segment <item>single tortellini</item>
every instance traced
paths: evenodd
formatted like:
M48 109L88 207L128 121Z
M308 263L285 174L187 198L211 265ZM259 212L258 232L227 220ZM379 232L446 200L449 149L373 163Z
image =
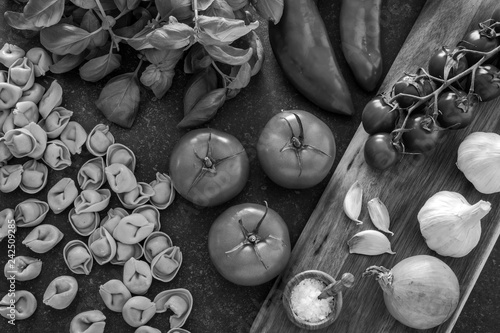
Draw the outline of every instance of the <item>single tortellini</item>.
M75 198L74 204L75 212L78 214L90 212L99 212L103 210L108 206L111 196L110 190L106 189L101 189L97 190L83 190L80 195Z
M6 131L4 138L4 143L9 149L14 157L18 158L29 157L37 160L43 156L47 148L47 135L43 129L37 124L32 122L21 128L16 128Z
M177 288L179 289L174 289L162 291L155 297L153 301L156 305L157 313L163 313L170 309L174 314L170 316L169 320L171 328L177 328L182 327L190 314L193 306L193 298L189 290L182 288Z
M92 269L93 265L93 257L90 250L86 244L79 240L72 240L66 244L63 250L63 257L66 264L71 271L76 274L82 274L89 275Z
M76 297L78 290L78 285L77 281L74 277L66 275L62 275L52 280L46 289L43 296L43 303L55 309L64 309L68 307Z
M48 205L55 214L59 214L71 205L72 205L74 201L78 195L78 190L74 181L70 177L66 177L61 179L48 191L47 198Z
M46 253L58 244L62 239L64 235L56 226L48 224L43 224L34 228L26 237L22 242L22 243L34 252L39 253Z
M112 164L117 163L124 165L130 169L133 173L135 171L136 159L135 155L131 149L124 145L119 143L114 143L108 147L106 154L106 167Z
M134 244L142 241L154 231L154 224L149 222L144 215L136 213L123 217L113 231L113 236L116 240L121 242L125 244Z
M96 190L100 188L105 183L106 179L104 172L104 161L102 157L95 157L85 162L79 170L77 176L78 184L82 190Z
M71 154L68 148L61 140L55 139L56 140L49 141L45 150L42 158L45 163L54 170L59 171L71 166L72 162L71 158Z
M36 82L35 82L31 88L27 90L23 91L22 95L19 100L19 102L26 101L30 101L36 104L38 104L41 100L45 92L45 88L40 84Z
M27 125L32 122L37 123L39 119L39 114L37 105L31 101L18 101L15 106L15 107L12 111L12 120L15 127L23 127Z
M99 287L99 293L105 304L111 311L122 312L123 306L132 296L130 292L123 282L117 279L113 279L108 281L104 284Z
M100 224L100 216L98 212L89 212L77 214L73 207L68 214L68 219L71 226L76 233L82 236L88 236L92 234Z
M152 283L152 277L151 270L147 262L141 260L137 260L132 257L125 264L123 268L123 281L125 285L132 293L138 295L142 295L146 293L150 287Z
M38 225L43 222L49 210L49 206L46 202L33 198L29 198L20 203L16 205L15 210L15 218L17 227L33 227Z
M24 290L17 290L14 292L10 292L5 295L0 302L0 314L5 318L15 320L21 320L29 318L35 311L37 307L37 303L36 299L32 293L28 291ZM11 305L14 304L14 313L11 312Z
M34 279L39 276L42 269L42 261L38 259L32 257L26 256L17 256L12 260L8 260L5 265L4 270L4 274L6 278L15 278L16 281L26 281Z
M9 67L8 72L8 83L18 86L23 91L30 89L33 85L35 80L35 73L34 66L31 60L26 57L18 59Z
M87 133L83 127L77 122L73 121L69 121L67 125L63 130L60 135L60 139L68 148L71 154L81 154L82 148L85 143L87 139Z
M160 253L169 248L173 246L173 243L170 237L166 233L159 231L155 231L146 238L144 242L144 255L146 259L150 264L154 257L156 257Z
M153 205L159 209L166 209L173 201L175 197L175 191L170 177L166 174L157 172L156 175L156 179L150 183L155 193L150 199L150 201Z
M24 91L19 87L15 85L5 82L0 82L0 110L5 110L14 107L17 102L21 97Z
M142 296L134 296L127 300L123 307L122 311L122 315L126 323L133 327L139 327L144 325L155 315L156 311L156 304L146 297Z
M112 145L115 141L113 134L109 130L109 126L102 124L97 124L91 131L87 137L86 146L88 151L95 156L103 156L106 154L108 147Z
M183 261L183 257L179 247L174 246L164 250L154 257L151 263L151 271L153 278L163 282L170 282L177 274Z
M137 181L135 176L133 172L129 168L122 164L118 163L115 163L110 165L105 168L105 173L108 183L112 190L116 193L125 193L129 192L133 190L137 187Z
M6 165L0 168L0 192L7 193L12 192L18 188L21 183L22 179L23 169L22 165L18 164L13 165Z
M103 333L106 324L105 322L106 318L104 314L99 310L89 310L78 314L73 318L70 324L70 333Z
M45 164L34 159L31 159L23 164L23 170L20 187L25 193L32 194L38 193L40 191L46 186L48 178L48 168Z

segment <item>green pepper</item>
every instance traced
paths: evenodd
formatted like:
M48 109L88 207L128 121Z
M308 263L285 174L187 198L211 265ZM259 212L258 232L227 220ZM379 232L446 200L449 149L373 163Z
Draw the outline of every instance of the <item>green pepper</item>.
M380 80L382 73L382 59L380 49L380 8L381 0L342 0L340 16L340 29L342 48L345 57L351 69L358 84L367 91L371 91L375 89Z
M313 0L284 0L284 10L280 22L275 25L269 22L269 31L270 43L275 56L285 75L300 93L324 110L345 115L352 115L354 111L351 96L344 78L339 68L325 25Z

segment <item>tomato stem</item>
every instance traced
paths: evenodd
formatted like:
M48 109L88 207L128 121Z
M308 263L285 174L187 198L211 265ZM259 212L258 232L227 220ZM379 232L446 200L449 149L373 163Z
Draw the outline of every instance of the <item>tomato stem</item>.
M291 136L289 140L280 150L281 153L287 150L293 150L296 156L299 169L299 178L302 173L302 159L301 152L304 150L311 150L322 155L326 156L331 157L330 155L323 151L311 145L304 144L305 137L304 136L304 130L302 122L298 114L292 112L292 113L297 121L299 128L299 136L295 135L293 128L289 120L285 117L281 117L287 124L291 132Z

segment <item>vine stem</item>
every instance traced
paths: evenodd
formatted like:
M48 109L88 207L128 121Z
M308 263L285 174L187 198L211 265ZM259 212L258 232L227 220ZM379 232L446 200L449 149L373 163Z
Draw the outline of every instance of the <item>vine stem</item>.
M400 93L391 98L389 102L394 102L399 97L410 97L418 101L410 107L400 128L404 129L412 112L425 102L434 96L435 101L437 102L438 95L452 84L460 80L473 72L473 77L475 77L475 71L487 60L500 51L500 46L497 47L487 52L464 49L458 52L482 55L482 58L476 63L461 73L449 79L443 80L426 73L425 76L431 79L443 83L435 91L425 96L418 96ZM399 142L404 132L405 131L398 131L392 142Z

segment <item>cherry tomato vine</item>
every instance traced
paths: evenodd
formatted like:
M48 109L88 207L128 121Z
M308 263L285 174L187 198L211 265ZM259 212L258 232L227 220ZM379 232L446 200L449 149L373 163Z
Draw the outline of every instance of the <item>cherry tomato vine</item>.
M424 154L433 150L437 145L442 132L448 130L455 130L467 127L473 120L478 102L491 100L500 96L500 71L496 66L500 49L500 22L495 19L500 13L495 12L489 20L479 23L479 29L471 31L453 48L442 46L430 57L427 69L421 68L415 73L407 73L394 84L390 93L382 93L370 101L363 110L362 123L366 131L370 135L364 147L365 160L370 167L381 170L387 169L394 165L406 154Z

